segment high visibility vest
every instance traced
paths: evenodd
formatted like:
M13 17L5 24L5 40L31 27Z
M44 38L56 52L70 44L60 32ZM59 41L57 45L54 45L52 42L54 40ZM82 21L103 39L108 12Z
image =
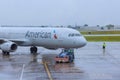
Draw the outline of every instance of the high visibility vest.
M106 44L104 42L103 46L106 47Z

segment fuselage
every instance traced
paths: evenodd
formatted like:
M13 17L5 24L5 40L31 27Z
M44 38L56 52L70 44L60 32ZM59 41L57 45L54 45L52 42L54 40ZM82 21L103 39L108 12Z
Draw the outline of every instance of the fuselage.
M47 48L79 48L85 46L87 42L85 38L76 30L67 28L41 28L37 27L39 28L35 27L36 28L30 27L0 27L0 38L8 40L16 40L25 41L22 43L17 45L22 46L41 46Z

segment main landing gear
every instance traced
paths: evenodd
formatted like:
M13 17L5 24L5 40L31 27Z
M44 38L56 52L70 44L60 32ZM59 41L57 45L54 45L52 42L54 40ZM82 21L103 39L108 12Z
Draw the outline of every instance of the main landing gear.
M30 49L30 53L33 54L37 54L37 50L38 50L36 46L32 46ZM10 54L10 52L6 51L2 51L2 54L5 56L9 56Z
M32 54L36 54L37 52L37 47L36 46L32 46L30 49L30 53Z
M5 56L9 56L10 54L10 52L4 51L2 51L2 54Z

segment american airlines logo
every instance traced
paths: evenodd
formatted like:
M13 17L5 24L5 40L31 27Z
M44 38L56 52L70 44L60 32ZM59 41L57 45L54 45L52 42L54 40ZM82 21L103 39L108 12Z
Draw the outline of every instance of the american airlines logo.
M56 34L56 31L54 29L54 39L57 39L58 38Z
M47 38L51 39L52 35L52 33L50 32L37 32L27 31L25 35L26 38ZM53 32L53 37L54 39L58 39L58 37L55 30Z
M28 38L47 38L51 39L51 32L35 32L27 31L25 37Z

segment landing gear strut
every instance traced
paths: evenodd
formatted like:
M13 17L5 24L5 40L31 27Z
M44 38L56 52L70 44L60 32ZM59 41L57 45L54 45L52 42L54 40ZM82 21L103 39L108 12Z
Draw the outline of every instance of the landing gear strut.
M33 54L37 53L37 47L36 46L32 46L30 49L31 54Z

